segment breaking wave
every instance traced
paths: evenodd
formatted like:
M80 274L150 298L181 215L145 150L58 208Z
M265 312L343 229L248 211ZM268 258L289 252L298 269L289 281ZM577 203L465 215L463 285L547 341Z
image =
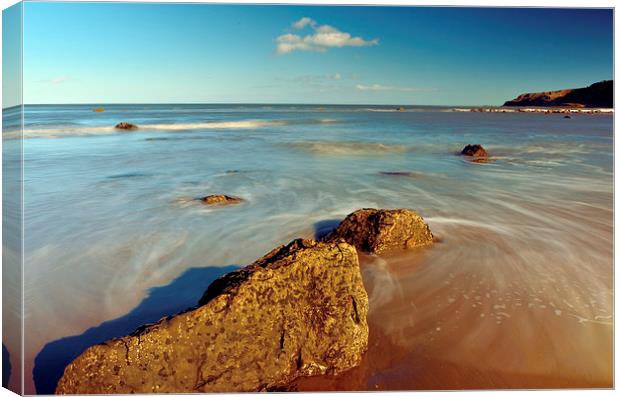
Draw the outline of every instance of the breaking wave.
M332 124L339 121L332 119L273 120L258 120L250 119L248 120L222 121L199 122L189 123L160 123L138 124L138 130L124 130L116 129L113 125L101 126L91 126L59 125L42 127L40 126L26 126L23 131L23 138L58 138L68 136L80 136L114 134L124 134L136 132L153 131L168 131L172 132L179 131L204 130L247 130L290 125L317 124ZM22 132L20 128L4 129L3 136L4 139L18 139L22 137Z

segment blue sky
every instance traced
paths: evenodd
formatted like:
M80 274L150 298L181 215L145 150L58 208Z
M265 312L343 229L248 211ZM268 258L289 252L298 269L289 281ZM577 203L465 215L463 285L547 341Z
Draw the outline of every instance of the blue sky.
M4 10L2 16L2 35L3 39L2 48L2 71L3 75L2 98L3 108L17 105L21 103L21 35L22 9L21 4L17 4Z
M180 102L229 103L335 103L469 105L500 104L520 93L582 86L613 77L613 16L611 10L313 6L226 5L119 3L49 3L29 2L24 7L24 102L29 103L159 103Z

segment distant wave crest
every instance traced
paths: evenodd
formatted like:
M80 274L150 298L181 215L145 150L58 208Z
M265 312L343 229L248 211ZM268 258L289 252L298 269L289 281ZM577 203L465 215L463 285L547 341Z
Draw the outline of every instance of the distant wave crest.
M203 130L247 130L271 127L279 127L289 125L318 124L333 124L338 122L336 119L327 119L262 120L244 120L197 122L193 123L154 123L138 124L138 129L130 131L117 129L113 125L101 126L81 126L77 125L31 126L26 125L23 131L23 138L58 138L68 136L81 136L111 134L126 134L134 132L147 131L180 131ZM22 132L20 128L15 128L3 130L3 139L18 139L22 137Z
M143 131L178 131L201 130L230 130L256 129L289 125L310 124L329 124L336 123L338 120L330 119L305 119L303 120L247 120L219 121L184 123L156 123L138 124L138 130L129 131L117 129L113 125L105 126L78 126L74 125L36 126L26 126L23 131L23 138L58 138L66 136L82 136L121 133L129 133ZM16 128L3 131L3 139L19 139L22 135L21 129Z

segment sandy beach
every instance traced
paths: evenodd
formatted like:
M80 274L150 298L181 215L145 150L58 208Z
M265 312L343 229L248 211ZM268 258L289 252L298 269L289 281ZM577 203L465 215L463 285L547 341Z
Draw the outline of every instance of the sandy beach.
M26 249L26 363L28 392L52 392L65 366L84 349L195 304L214 277L250 263L276 246L298 237L312 238L357 208L413 208L424 217L439 241L431 247L396 255L360 256L363 281L369 295L369 349L360 366L341 376L298 380L298 390L370 390L487 388L610 387L612 326L612 118L604 115L579 115L568 121L562 115L470 113L423 108L413 112L370 112L363 107L321 106L222 106L110 105L87 124L85 133L56 127L60 113L62 126L93 114L89 108L76 106L27 108L38 132L24 141L27 179L35 183L26 193L28 245ZM245 200L241 204L221 209L202 205L193 198L222 192ZM491 155L487 163L474 163L456 155L465 143L482 143ZM144 128L133 131L106 131L129 112L134 115L131 121ZM207 121L201 115L207 111L214 115Z

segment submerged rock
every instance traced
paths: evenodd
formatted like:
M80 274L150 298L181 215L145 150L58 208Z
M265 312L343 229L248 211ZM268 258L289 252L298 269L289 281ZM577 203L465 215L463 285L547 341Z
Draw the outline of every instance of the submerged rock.
M468 144L469 145L465 146L461 152L461 155L476 157L488 157L488 153L481 145L477 144L472 145Z
M200 200L203 204L210 205L217 205L238 204L244 201L242 198L226 195L210 195L200 198Z
M358 210L348 215L333 232L326 237L324 241L335 241L342 239L361 250L370 253L381 253L393 250L408 249L433 244L433 235L428 226L416 212L406 209L397 209L389 210L368 208Z
M57 394L174 393L227 392L281 390L297 377L324 374L337 374L358 365L368 345L368 298L363 284L355 248L342 241L327 243L299 239L275 249L249 266L225 275L211 284L200 301L201 306L137 330L133 334L90 347L66 368L56 390Z
M137 125L132 124L127 122L119 122L115 127L115 128L120 129L129 130L133 130L138 129Z
M424 174L420 172L406 171L381 171L380 170L379 175L388 176L403 177L407 177L420 178L424 176Z

